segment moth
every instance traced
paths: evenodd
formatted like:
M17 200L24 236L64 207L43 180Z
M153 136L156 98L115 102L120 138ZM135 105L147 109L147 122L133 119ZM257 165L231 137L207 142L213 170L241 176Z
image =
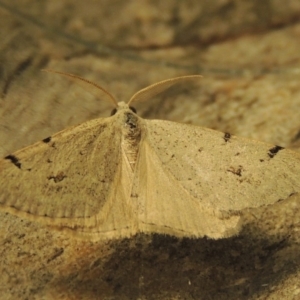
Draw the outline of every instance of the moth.
M134 103L147 100L176 83L188 80L199 80L199 75L179 77L162 81L145 88L134 94L128 103L117 102L112 95L102 88L94 84L108 95L114 107L113 116L96 119L68 128L32 145L7 156L0 161L0 210L54 227L94 241L108 239L128 237L140 232L166 234L178 237L192 237L196 238L205 236L216 239L230 236L237 233L240 227L240 212L244 209L272 204L280 200L289 198L292 194L300 192L300 154L278 146L239 137L206 128L162 120L148 120L140 118L132 107ZM88 81L75 75L57 72L57 73L84 81Z

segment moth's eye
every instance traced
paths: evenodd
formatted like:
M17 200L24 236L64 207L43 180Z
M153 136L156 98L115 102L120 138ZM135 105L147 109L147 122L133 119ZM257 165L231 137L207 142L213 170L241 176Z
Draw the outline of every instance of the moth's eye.
M135 108L130 106L129 108L135 113L137 113L136 109Z
M112 115L116 114L117 110L115 107L111 112L111 116L114 116Z

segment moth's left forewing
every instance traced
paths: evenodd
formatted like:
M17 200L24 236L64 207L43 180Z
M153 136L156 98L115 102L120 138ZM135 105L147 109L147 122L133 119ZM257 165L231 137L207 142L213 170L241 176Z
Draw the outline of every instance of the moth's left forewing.
M144 232L153 233L168 234L179 237L198 237L209 236L213 238L219 238L232 235L238 232L239 226L239 216L232 216L224 220L215 215L215 211L210 207L205 205L205 201L201 202L190 193L167 168L164 161L162 161L160 156L161 152L168 154L170 149L161 141L167 137L163 134L164 128L151 123L153 121L145 121L147 125L141 141L139 153L133 185L133 195L135 195L138 206L139 231ZM150 136L152 134L159 135L158 140L154 141Z
M142 208L140 216L141 222L156 225L160 223L160 228L176 228L176 225L181 224L179 229L188 232L184 236L201 236L222 237L230 232L234 232L238 225L236 214L243 209L271 204L281 199L286 199L293 193L300 192L300 184L299 175L300 163L299 154L282 148L259 142L236 137L216 131L195 126L159 120L145 120L146 128L140 151L136 178L134 182L139 181L139 201ZM215 230L219 230L219 236Z

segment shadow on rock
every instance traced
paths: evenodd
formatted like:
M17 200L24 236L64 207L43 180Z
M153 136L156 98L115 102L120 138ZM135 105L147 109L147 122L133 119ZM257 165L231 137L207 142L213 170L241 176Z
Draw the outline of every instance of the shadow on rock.
M288 237L276 241L271 237L258 238L253 227L250 235L246 227L238 237L220 240L196 239L180 239L159 235L148 236L142 235L115 243L115 252L104 262L100 260L96 263L86 262L86 268L72 272L55 282L56 287L74 294L83 299L136 299L140 298L151 299L249 299L253 296L260 294L274 285L296 270L296 266L300 264L300 251L295 251L287 257L279 254L290 246Z

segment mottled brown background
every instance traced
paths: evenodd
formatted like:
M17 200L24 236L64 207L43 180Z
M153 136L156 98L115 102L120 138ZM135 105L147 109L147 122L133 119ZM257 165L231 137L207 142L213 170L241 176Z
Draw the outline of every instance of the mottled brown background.
M77 74L104 86L119 100L127 100L137 90L147 85L166 78L189 74L201 74L205 77L196 85L181 85L138 107L140 114L148 118L159 118L195 124L292 148L297 151L300 144L300 1L296 0L205 0L167 1L73 0L51 1L27 0L9 1L0 0L0 155L4 156L66 127L92 118L109 115L111 107L73 82L53 74L39 72L43 67ZM93 243L72 239L64 234L4 213L0 213L0 299L226 299L300 299L300 275L299 198L297 194L288 201L245 213L245 227L239 236L217 241L204 239L193 240L185 239L181 240L166 236L138 236L131 239Z

